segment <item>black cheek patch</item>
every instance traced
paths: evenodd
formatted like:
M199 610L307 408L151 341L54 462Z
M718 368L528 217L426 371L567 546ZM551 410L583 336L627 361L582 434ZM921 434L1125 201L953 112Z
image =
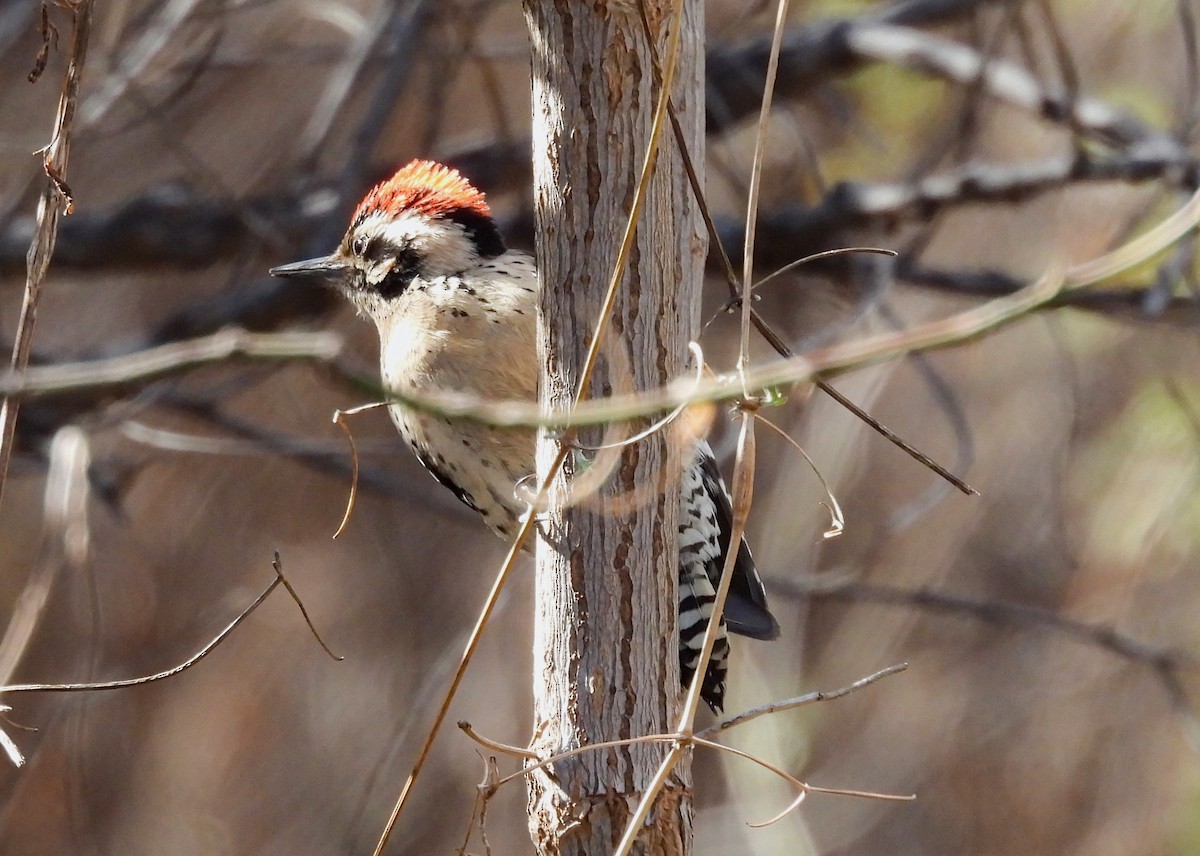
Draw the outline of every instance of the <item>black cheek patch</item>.
M372 287L383 299L390 299L400 295L408 288L417 274L418 263L415 254L406 250L398 255L389 273L377 284Z

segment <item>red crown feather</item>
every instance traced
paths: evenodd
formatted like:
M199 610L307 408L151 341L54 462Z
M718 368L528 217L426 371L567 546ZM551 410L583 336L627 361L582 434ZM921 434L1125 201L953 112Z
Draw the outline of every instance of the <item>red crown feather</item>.
M409 210L435 218L455 209L468 209L484 216L491 216L484 194L471 184L456 170L428 160L414 160L399 170L389 179L373 188L357 208L354 218L356 223L370 213L383 212L393 215Z

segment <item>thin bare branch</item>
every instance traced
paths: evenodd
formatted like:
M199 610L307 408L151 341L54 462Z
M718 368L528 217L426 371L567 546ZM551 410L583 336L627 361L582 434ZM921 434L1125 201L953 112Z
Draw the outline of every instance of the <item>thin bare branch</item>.
M283 577L279 575L229 624L211 641L192 656L183 662L166 670L149 675L134 678L90 683L37 683L0 686L0 693L78 692L104 691L146 684L174 677L195 665L207 656L263 603L266 599L283 581Z
M825 19L789 28L781 51L778 90L780 97L802 98L840 76L852 74L866 65L871 58L851 51L849 44L850 38L858 28L887 24L914 28L939 26L969 19L981 9L995 4L997 0L907 0L871 8L866 14ZM727 129L759 109L772 37L760 37L749 42L733 46L718 46L708 51L708 129L715 132Z
M1031 605L972 598L924 588L908 589L880 585L843 578L797 582L781 579L772 581L772 589L802 597L877 603L910 607L936 612L968 614L987 622L1020 626L1038 626L1108 651L1130 661L1175 670L1200 671L1200 659L1189 652L1150 645L1108 626L1091 624L1071 619L1053 611Z
M696 737L711 737L762 716L776 713L815 703L841 698L890 676L905 671L908 667L908 663L900 663L888 667L858 680L846 686L830 691L816 691L792 698L766 704L724 719L696 733Z
M1048 276L1024 288L961 313L905 331L887 333L758 366L747 373L744 381L749 389L762 389L845 373L914 352L953 346L997 329L1131 267L1164 250L1195 228L1200 212L1200 195L1198 191L1175 213L1125 245L1094 260L1070 267L1060 277ZM243 355L259 358L333 360L340 351L340 339L332 334L254 334L229 329L208 337L106 360L31 369L24 375L0 374L0 394L30 396L141 382L181 369ZM734 400L742 393L720 377L697 384L684 378L660 389L582 401L573 408L570 416L545 417L536 402L481 400L478 396L449 391L426 393L394 389L389 402L438 415L502 427L548 427L562 429L658 414L685 403Z

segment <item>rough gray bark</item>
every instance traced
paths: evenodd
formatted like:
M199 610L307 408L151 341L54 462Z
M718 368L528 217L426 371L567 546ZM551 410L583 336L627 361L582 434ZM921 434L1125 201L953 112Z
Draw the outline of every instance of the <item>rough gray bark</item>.
M535 748L542 757L579 745L674 730L679 703L676 603L678 487L682 444L666 432L625 448L603 485L583 503L563 507L574 481L589 468L574 454L553 483L552 507L539 528L535 644ZM636 4L526 0L533 52L535 200L537 211L539 265L543 279L539 333L543 407L549 412L565 411L574 396L647 150L658 89ZM707 241L669 125L660 139L658 158L605 348L591 385L591 394L656 387L685 371L688 343L699 330L699 292ZM530 776L530 831L540 854L610 854L666 750L660 743L582 753ZM672 96L695 162L703 162L703 3L685 0L681 53ZM636 852L658 854L691 852L691 776L686 765L678 768L656 801ZM647 13L664 65L673 3L646 0ZM539 441L539 475L544 475L558 448L554 437ZM599 443L601 431L583 431L582 442Z

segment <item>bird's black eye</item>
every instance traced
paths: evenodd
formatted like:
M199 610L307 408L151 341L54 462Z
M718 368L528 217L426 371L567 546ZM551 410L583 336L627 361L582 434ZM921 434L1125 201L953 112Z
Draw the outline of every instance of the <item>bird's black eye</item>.
M351 247L352 251L356 256L363 257L366 253L370 242L368 237L364 235L360 235L353 240Z

